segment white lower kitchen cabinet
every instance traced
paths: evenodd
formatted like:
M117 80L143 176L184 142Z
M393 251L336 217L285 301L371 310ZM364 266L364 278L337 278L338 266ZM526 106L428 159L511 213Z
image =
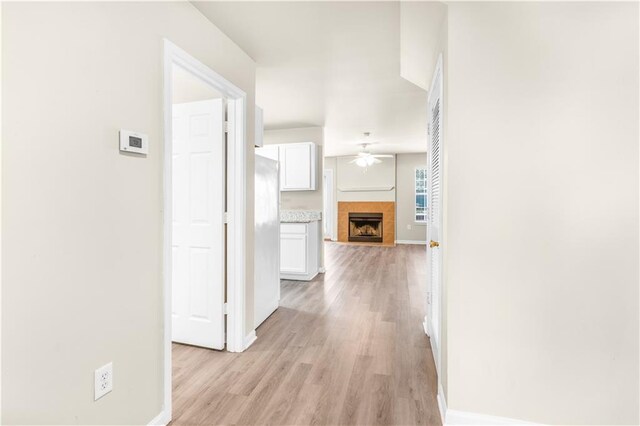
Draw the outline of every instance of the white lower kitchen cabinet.
M304 223L281 223L280 228L280 279L308 281L312 280L319 272L319 246L320 242L319 237L319 221L312 221Z

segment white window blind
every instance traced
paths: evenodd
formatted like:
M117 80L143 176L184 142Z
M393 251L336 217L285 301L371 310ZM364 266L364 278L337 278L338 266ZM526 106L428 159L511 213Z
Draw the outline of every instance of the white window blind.
M415 168L415 222L426 222L427 216L426 217L427 207L427 168Z

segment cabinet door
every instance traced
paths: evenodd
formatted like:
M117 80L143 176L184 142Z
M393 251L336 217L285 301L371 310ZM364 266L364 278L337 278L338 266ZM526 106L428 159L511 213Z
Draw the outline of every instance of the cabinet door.
M315 173L315 167L312 167L312 158L315 158L312 152L315 146L310 143L299 143L294 144L280 145L281 182L281 190L309 190L314 189L314 185L312 173Z
M284 273L295 273L306 274L306 234L281 234L280 271Z

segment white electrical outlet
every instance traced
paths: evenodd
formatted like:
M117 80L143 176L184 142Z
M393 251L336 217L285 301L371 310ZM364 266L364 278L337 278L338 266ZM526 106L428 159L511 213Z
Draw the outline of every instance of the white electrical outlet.
M94 377L94 400L97 400L106 394L112 391L113 387L113 367L111 362L95 370Z

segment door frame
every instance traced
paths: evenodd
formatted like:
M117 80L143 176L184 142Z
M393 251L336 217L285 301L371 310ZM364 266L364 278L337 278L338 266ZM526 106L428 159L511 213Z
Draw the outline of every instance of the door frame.
M426 313L423 325L427 335L432 336L435 330L438 339L435 349L432 353L434 358L438 379L438 389L441 389L441 373L442 319L442 300L444 276L443 270L444 246L443 224L444 212L444 157L443 153L444 141L444 87L443 56L440 52L437 62L428 94L427 106L428 111L427 114L428 123L431 123L431 94L437 93L440 100L440 193L440 207L439 211L440 233L439 240L441 250L439 259L440 281L440 286L438 294L434 294L431 277L429 273L427 275ZM428 187L431 188L431 176L430 159L432 154L429 147L427 153ZM432 312L434 304L437 304L438 320L438 331L434 329ZM429 266L430 264L431 249L429 245L430 237L431 237L429 227L427 230L427 260ZM431 133L429 129L428 137L429 145L431 140ZM431 221L430 210L428 209L429 218L427 224ZM428 198L427 203L432 202Z
M330 215L326 215L322 218L325 224L326 222L326 228L330 231L328 236L332 241L336 241L335 230L335 213L336 209L335 202L335 188L334 173L333 169L323 169L323 189L324 193L328 198L330 202ZM324 207L323 215L327 209L324 203L324 197L323 199L323 209ZM331 185L327 187L326 182L330 180ZM327 237L325 236L323 231L323 238Z
M227 209L226 218L227 228L226 249L227 293L226 346L228 352L242 352L245 348L245 267L246 251L245 236L246 214L246 150L247 96L245 92L176 45L167 39L163 39L163 89L164 137L163 154L164 158L163 171L163 357L163 402L162 413L154 421L161 424L166 424L172 419L172 354L171 350L172 268L172 125L172 66L176 65L184 69L205 83L223 94L227 100L227 112L229 125L227 139Z

